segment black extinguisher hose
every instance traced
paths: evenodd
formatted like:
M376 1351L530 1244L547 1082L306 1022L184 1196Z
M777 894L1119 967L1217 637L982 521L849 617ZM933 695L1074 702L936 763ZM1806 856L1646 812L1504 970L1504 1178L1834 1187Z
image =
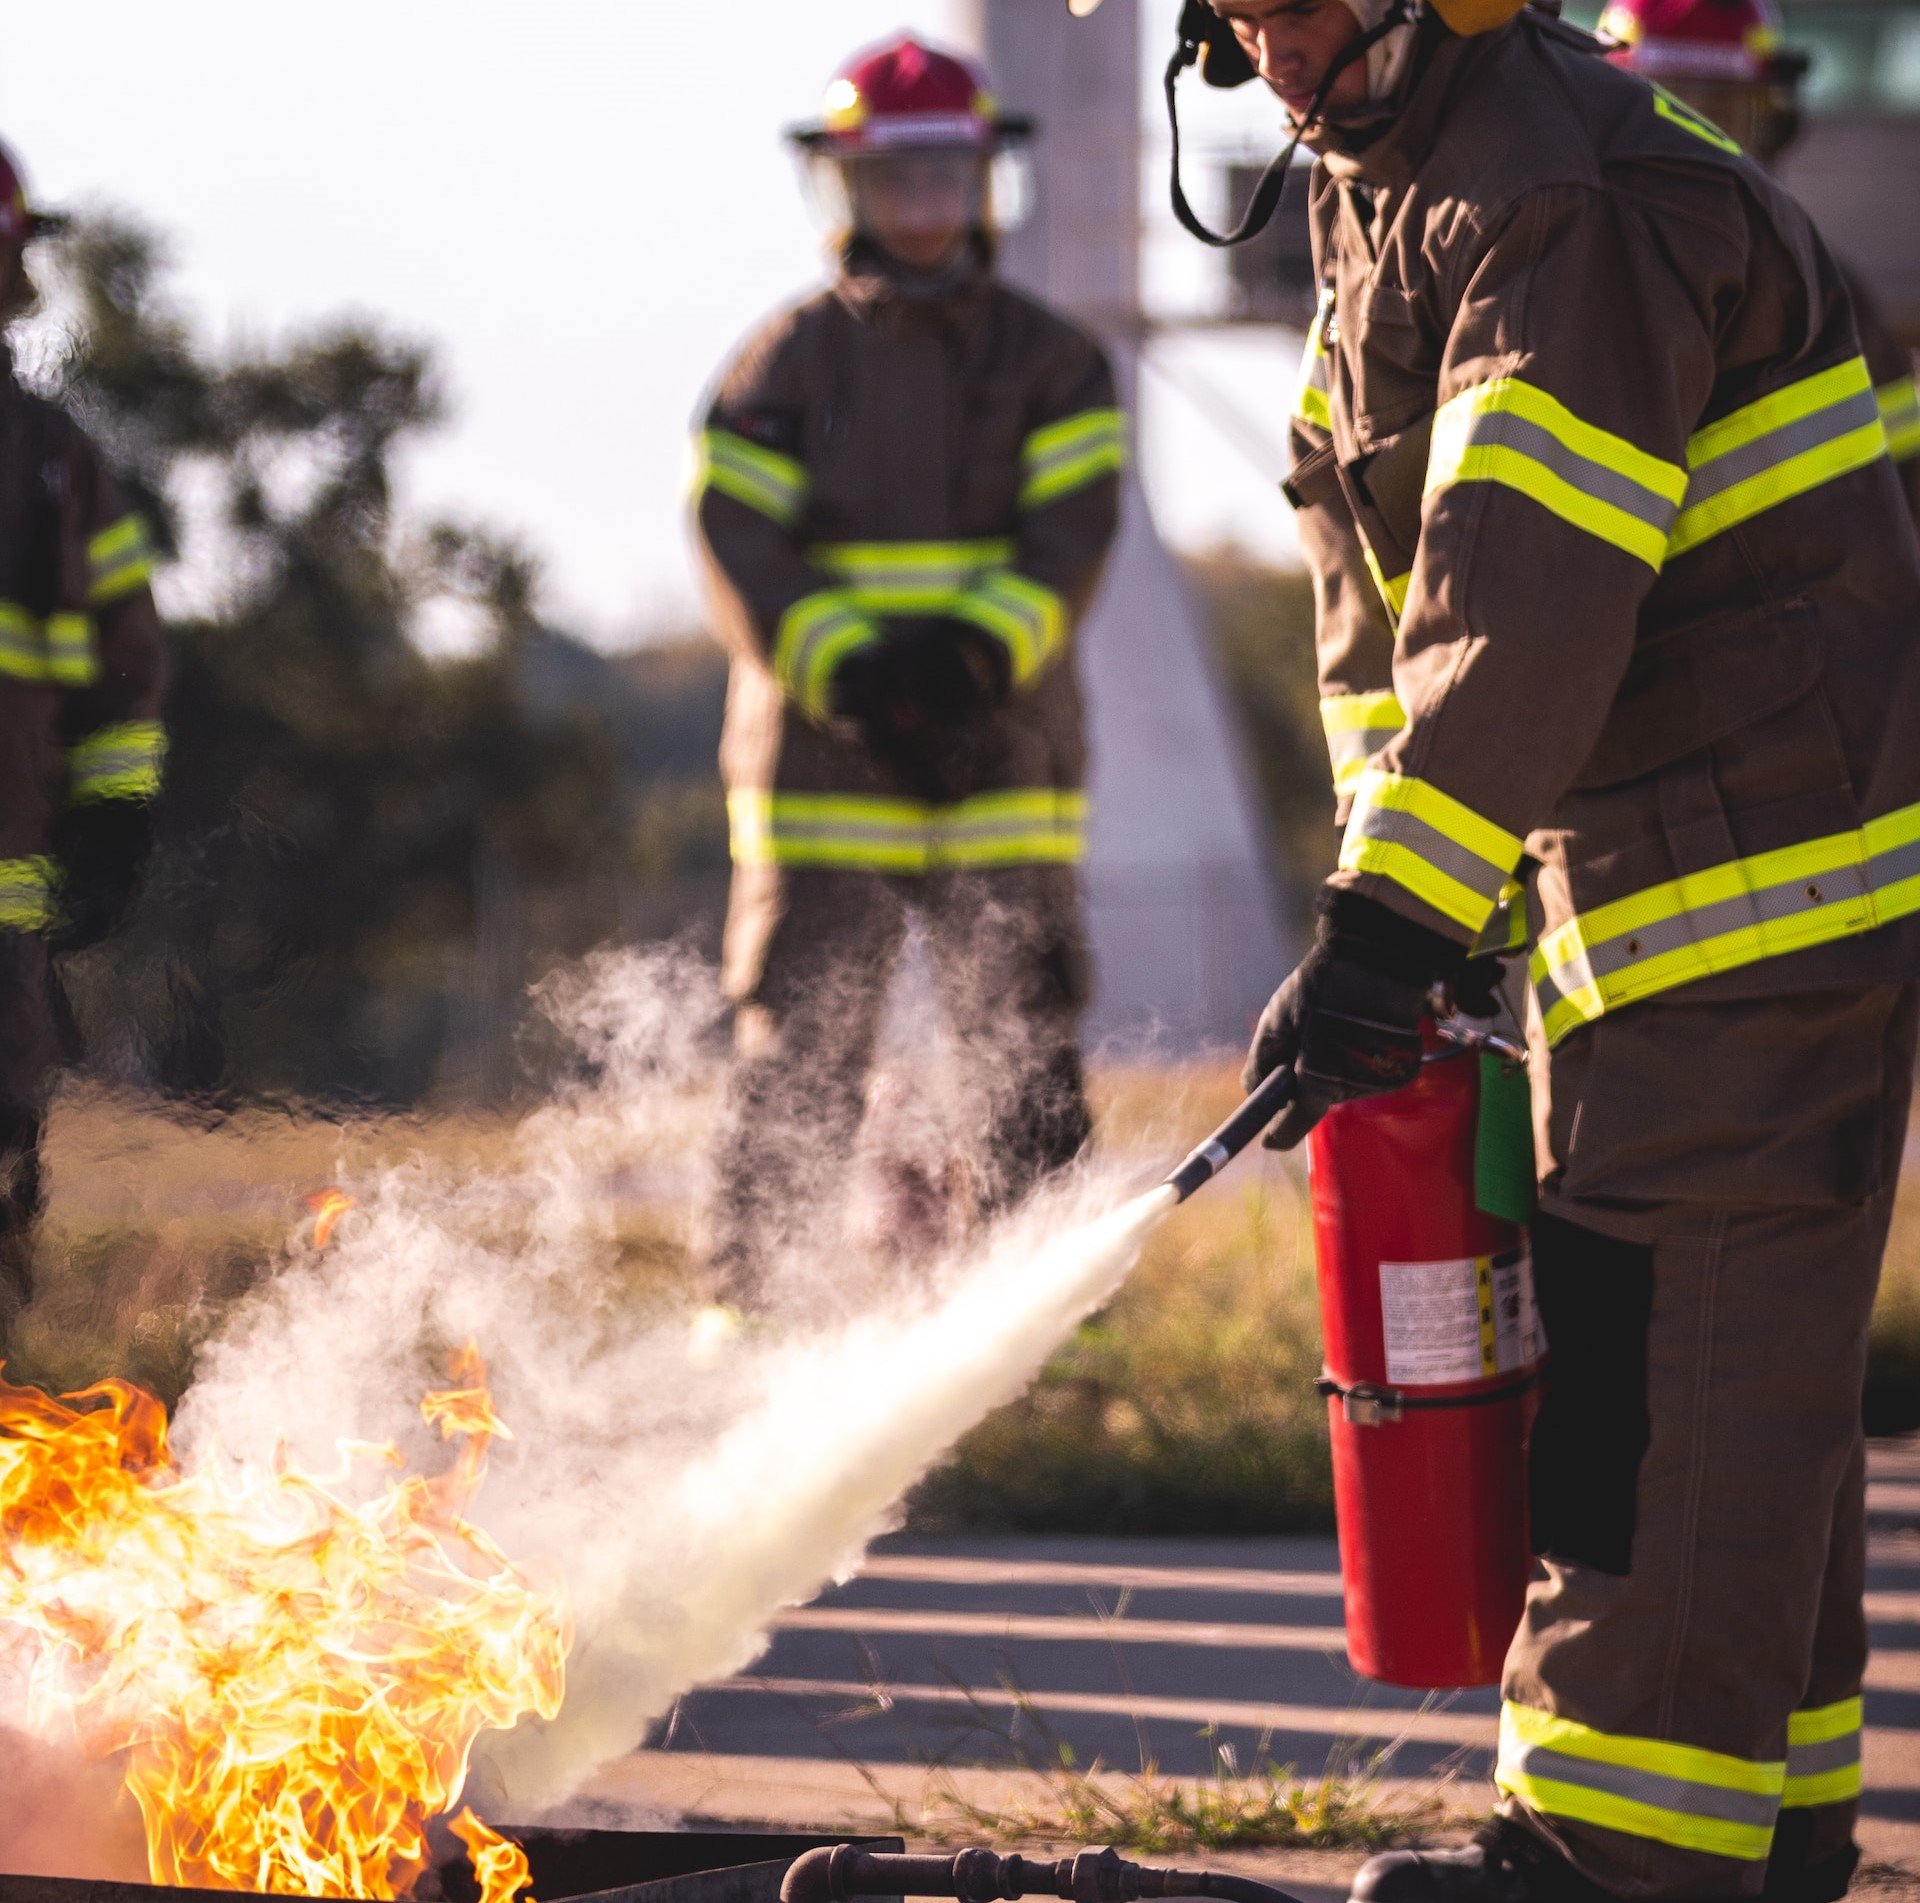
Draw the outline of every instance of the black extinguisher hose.
M1295 1094L1293 1069L1284 1066L1270 1073L1228 1118L1165 1179L1165 1186L1174 1190L1176 1203L1187 1199L1273 1123Z

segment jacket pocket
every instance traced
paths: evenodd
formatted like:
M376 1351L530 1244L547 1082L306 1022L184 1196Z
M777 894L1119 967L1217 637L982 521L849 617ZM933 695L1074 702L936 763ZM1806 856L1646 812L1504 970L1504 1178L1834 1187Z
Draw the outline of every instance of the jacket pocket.
M1429 413L1340 468L1341 483L1365 545L1378 568L1377 578L1397 621L1419 539L1422 501L1429 454L1432 418Z
M1346 357L1352 383L1355 444L1364 451L1381 449L1436 406L1440 347L1428 338L1410 294L1393 285L1371 285L1362 290L1354 300L1353 349Z
M1648 775L1714 744L1810 695L1822 675L1823 653L1813 612L1803 600L1768 611L1741 609L1663 633L1638 645L1596 746L1573 783L1577 790L1598 790Z

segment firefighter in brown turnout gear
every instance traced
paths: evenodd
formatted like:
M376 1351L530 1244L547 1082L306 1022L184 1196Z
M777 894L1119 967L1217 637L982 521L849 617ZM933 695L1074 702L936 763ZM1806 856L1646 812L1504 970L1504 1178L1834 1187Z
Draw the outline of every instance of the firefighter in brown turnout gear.
M1028 129L1001 114L972 65L904 38L854 61L829 87L822 121L795 134L837 237L832 286L765 325L722 374L699 440L697 522L720 636L734 656L722 752L735 871L724 958L738 1041L707 1243L723 1292L752 1295L787 1249L830 1237L838 1212L822 1191L842 1170L859 1124L883 1003L911 914L920 920L943 1010L982 1104L974 1186L983 1206L1003 1206L1078 1153L1089 1131L1075 1029L1088 986L1074 871L1085 839L1083 722L1071 642L1115 530L1125 440L1108 365L1091 339L992 276L995 157Z
M1292 493L1316 582L1323 709L1346 831L1312 949L1263 1016L1247 1078L1290 1067L1297 1095L1273 1139L1291 1146L1328 1107L1409 1081L1432 987L1460 981L1474 947L1525 947L1540 1201L1532 1252L1551 1359L1529 1458L1536 1577L1505 1667L1494 1824L1466 1851L1389 1853L1361 1871L1354 1895L1386 1903L1452 1898L1839 1896L1853 1871L1865 1653L1862 1386L1867 1328L1908 1112L1920 947L1920 554L1845 286L1802 211L1721 128L1549 15L1499 0L1193 0L1182 27L1215 81L1264 77L1317 148L1310 214L1322 295L1295 401Z
M0 344L0 982L0 1337L32 1294L31 1248L42 1199L38 1144L59 1049L49 958L95 944L111 932L125 908L150 844L149 806L158 785L164 743L159 718L166 677L162 636L147 586L150 562L145 526L121 497L85 436L62 411L22 390ZM62 221L30 208L16 162L0 147L0 325L21 315L34 303L26 248Z

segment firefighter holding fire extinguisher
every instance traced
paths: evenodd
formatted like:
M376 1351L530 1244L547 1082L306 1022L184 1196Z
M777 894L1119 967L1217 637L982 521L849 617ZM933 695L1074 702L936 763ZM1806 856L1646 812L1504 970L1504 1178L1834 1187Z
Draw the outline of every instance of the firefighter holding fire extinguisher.
M1295 399L1292 499L1317 586L1320 686L1345 835L1311 949L1262 1016L1246 1080L1291 1072L1294 1097L1269 1139L1283 1149L1418 1077L1431 998L1467 980L1474 951L1525 949L1538 1205L1531 1247L1550 1357L1527 1463L1535 1574L1505 1663L1496 1820L1467 1849L1376 1857L1353 1891L1374 1903L1582 1897L1839 1897L1854 1871L1865 1635L1862 1389L1867 1328L1906 1127L1920 1002L1920 555L1845 286L1804 214L1717 124L1608 57L1604 44L1514 0L1187 0L1178 59L1221 86L1263 79L1316 153L1310 212L1321 297ZM1394 1198L1394 1175L1348 1192ZM1278 198L1276 169L1247 224Z

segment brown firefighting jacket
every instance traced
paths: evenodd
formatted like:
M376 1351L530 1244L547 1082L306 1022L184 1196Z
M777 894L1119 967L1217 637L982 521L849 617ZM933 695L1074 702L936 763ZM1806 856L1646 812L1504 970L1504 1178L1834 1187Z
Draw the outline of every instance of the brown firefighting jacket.
M1626 1004L1689 986L1696 999L1910 977L1920 961L1920 556L1844 286L1803 212L1717 128L1602 58L1589 37L1531 10L1482 38L1440 38L1397 119L1371 146L1324 150L1314 178L1313 237L1323 290L1296 396L1294 495L1316 584L1323 713L1347 822L1336 880L1464 942L1531 944L1530 974L1550 1041Z
M1920 385L1916 384L1914 355L1890 330L1871 291L1843 259L1840 267L1851 296L1864 357L1873 381L1876 398L1888 436L1889 453L1897 466L1916 527L1920 531Z
M1084 332L980 271L938 297L911 295L883 274L846 271L832 287L770 321L724 371L698 440L695 515L719 637L733 657L721 754L736 867L812 866L912 874L953 868L1077 861L1085 836L1083 721L1071 643L1115 531L1125 438L1106 359ZM962 617L1005 646L1014 688L1008 704L973 721L936 797L903 779L827 712L832 671L849 653L929 613Z
M168 672L165 643L148 587L151 557L144 520L130 509L83 432L63 411L21 389L0 345L0 931L35 932L50 926L57 912L58 870L49 855L54 821L68 805L105 800L147 800L158 790L165 741L160 719Z

